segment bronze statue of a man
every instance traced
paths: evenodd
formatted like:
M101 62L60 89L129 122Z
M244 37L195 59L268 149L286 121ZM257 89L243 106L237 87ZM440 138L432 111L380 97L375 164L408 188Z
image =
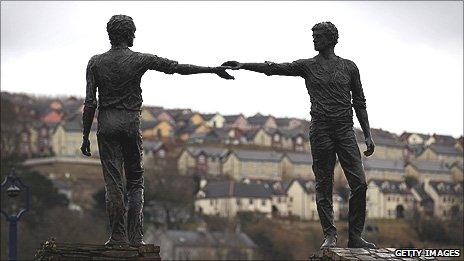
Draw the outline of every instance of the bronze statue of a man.
M84 155L90 156L90 149L89 134L97 106L96 92L98 88L98 126L97 135L98 145L105 183L106 197L106 206L109 219L111 234L105 245L122 245L129 244L135 246L143 245L143 201L144 182L143 175L144 171L142 159L143 155L140 121L142 101L141 78L147 70L155 70L169 74L178 73L184 75L202 73L214 73L225 79L234 79L225 71L225 67L206 67L184 64L150 54L135 52L129 49L133 44L136 28L131 17L123 15L114 15L107 24L107 30L111 44L111 49L105 53L93 56L88 63L86 74L87 82L85 104L83 115L83 140L81 150ZM126 191L123 185L123 168L126 179ZM128 205L127 212L124 199L127 192Z
M299 60L289 63L240 63L236 61L230 61L223 64L225 66L231 66L235 69L243 69L271 75L298 76L304 78L311 103L311 112L310 141L313 160L313 169L316 180L316 196L317 208L324 234L324 241L321 248L336 246L337 236L337 231L334 224L332 196L334 169L337 155L350 187L351 193L349 201L349 236L348 247L357 248L376 248L375 244L365 241L361 236L364 226L366 211L366 194L367 186L360 153L353 128L353 107L362 128L367 148L364 154L369 157L374 151L374 145L371 136L366 106L366 102L361 83L358 69L354 62L337 56L334 52L334 48L338 41L338 29L330 22L317 23L313 28L314 49L320 53L312 58Z

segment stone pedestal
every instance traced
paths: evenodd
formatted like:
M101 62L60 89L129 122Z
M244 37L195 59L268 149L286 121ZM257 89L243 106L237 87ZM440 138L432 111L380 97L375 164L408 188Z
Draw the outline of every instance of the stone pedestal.
M374 260L372 261L379 260L406 261L407 260L438 260L433 258L427 258L423 257L415 258L407 258L395 257L394 252L397 249L393 248L367 249L358 248L331 248L318 251L313 255L308 260L320 261L337 260Z
M122 246L118 247L107 247L103 245L79 244L57 243L53 240L46 240L36 252L34 260L110 260L161 260L159 253L161 248L152 244L149 244L139 247Z

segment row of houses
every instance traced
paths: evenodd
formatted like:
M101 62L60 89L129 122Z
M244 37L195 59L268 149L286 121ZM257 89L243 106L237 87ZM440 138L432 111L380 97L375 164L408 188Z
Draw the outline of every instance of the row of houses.
M178 172L182 175L207 174L214 176L226 176L238 181L246 178L251 179L286 180L292 178L315 179L312 167L313 162L311 152L280 152L272 150L256 150L214 147L190 146L182 150L176 158ZM367 180L373 179L399 181L403 181L407 175L413 177L419 182L423 182L427 179L435 181L463 181L463 162L457 159L452 163L441 161L429 161L416 159L408 161L372 158L362 158ZM341 165L337 162L335 168L335 180L345 179ZM160 157L157 150L153 150L151 159ZM167 152L162 150L163 156ZM160 150L164 146L158 146Z
M165 142L174 142L196 144L212 143L226 145L239 145L290 151L310 151L308 136L310 123L304 119L290 118L278 118L271 115L266 116L259 113L253 116L247 117L242 114L230 115L222 115L218 113L202 113L193 111L189 109L171 109L155 106L144 106L141 113L143 137L145 141L161 140ZM80 155L79 149L81 140L83 100L72 97L56 98L52 99L32 97L27 95L2 92L2 95L13 102L18 116L24 123L21 130L21 137L20 152L28 157L36 155L47 156L51 154L59 156L75 156ZM456 139L452 136L435 134L431 135L405 132L398 136L385 130L372 128L372 135L377 147L374 156L381 159L417 159L451 161L462 154L463 137ZM356 128L356 134L361 151L365 148L362 131ZM96 120L91 133L91 138L95 140ZM98 153L98 147L94 146L94 152Z
M209 182L203 181L200 189L196 195L195 206L196 212L205 215L214 215L224 217L234 217L241 212L258 212L263 214L267 217L296 217L302 220L319 220L316 202L315 182L311 180L297 179L282 182L278 181L260 180L251 181L247 179L240 182L232 181L223 181ZM367 217L372 219L379 218L393 219L402 218L417 212L429 216L433 216L443 219L456 219L462 217L463 207L463 182L427 181L411 188L403 181L397 181L373 179L368 182L367 199ZM334 216L335 220L347 215L347 203L336 191L333 196Z

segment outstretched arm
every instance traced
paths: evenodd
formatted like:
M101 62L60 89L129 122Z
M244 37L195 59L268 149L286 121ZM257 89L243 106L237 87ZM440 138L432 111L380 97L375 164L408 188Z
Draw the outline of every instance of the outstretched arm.
M216 74L222 78L227 79L234 79L234 77L228 74L225 70L230 68L225 66L215 67L206 67L188 64L180 64L176 61L160 57L150 54L142 54L141 58L144 64L146 69L160 71L169 74L177 73L182 75L186 75L204 73L212 73Z
M264 63L240 63L236 61L229 61L222 64L224 66L229 66L235 70L242 69L256 72L265 74L269 76L273 75L288 76L303 76L303 64L302 60L298 60L291 63L275 63L267 61Z
M81 148L81 152L86 156L91 156L90 147L89 135L93 121L95 112L97 107L97 103L96 94L97 87L93 72L92 71L93 61L93 57L89 62L87 67L86 74L86 79L87 83L86 90L86 98L85 98L83 114L82 118L83 128L83 140Z
M353 105L357 118L360 124L365 138L365 142L368 150L364 151L364 156L369 156L373 154L375 147L375 145L372 139L369 123L367 111L366 106L366 100L364 95L360 78L359 70L353 62L350 69L351 79L351 86Z
M186 75L202 73L212 73L216 74L222 78L227 79L234 79L234 77L228 74L225 70L230 68L225 66L215 67L206 67L194 65L186 64L177 64L174 70L174 72L182 75Z

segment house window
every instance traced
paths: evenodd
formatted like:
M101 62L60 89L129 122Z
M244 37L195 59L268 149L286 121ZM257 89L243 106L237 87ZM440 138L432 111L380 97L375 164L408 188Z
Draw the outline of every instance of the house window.
M261 200L261 205L264 206L266 205L266 200L264 199Z
M289 201L292 202L293 202L293 197L289 197Z
M443 197L443 202L446 202L446 197Z
M237 199L236 202L236 203L239 207L241 204L241 199Z
M28 134L26 133L22 133L22 140L23 142L27 142L28 140Z
M210 202L210 206L213 206L213 200L211 198Z
M443 216L447 217L446 216L446 210L447 209L443 210Z
M387 199L387 201L390 201L390 196L388 196Z
M279 196L278 199L278 203L281 203L282 200Z
M200 164L204 164L205 162L205 156L204 155L200 155L198 158L198 160Z
M392 211L388 210L388 216L391 216L391 212Z
M249 203L250 205L253 204L253 199L249 199Z
M302 144L302 139L299 135L299 137L297 137L296 142L299 146L300 145Z
M275 134L273 138L275 142L279 142L280 140L280 136L277 134Z

